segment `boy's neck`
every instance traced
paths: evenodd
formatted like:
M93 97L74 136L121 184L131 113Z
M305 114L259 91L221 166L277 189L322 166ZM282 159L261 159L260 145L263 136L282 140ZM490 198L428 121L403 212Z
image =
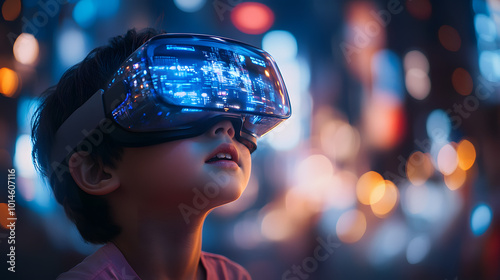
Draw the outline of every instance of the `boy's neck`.
M160 222L156 219L133 219L124 226L120 235L113 241L120 250L130 265L142 280L157 279L167 280L176 279L182 279L197 280L206 279L206 272L200 262L202 237L202 228L206 213L188 224L182 219L176 221Z

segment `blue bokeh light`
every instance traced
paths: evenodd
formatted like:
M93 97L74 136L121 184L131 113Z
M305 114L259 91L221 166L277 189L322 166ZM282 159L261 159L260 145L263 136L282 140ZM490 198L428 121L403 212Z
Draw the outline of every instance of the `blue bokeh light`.
M483 203L481 203L476 206L472 212L471 217L471 228L474 235L477 236L484 234L489 227L491 223L492 219L492 213L491 208L487 205Z
M483 40L488 42L492 42L496 39L497 33L496 29L495 24L491 18L484 14L477 14L474 18L474 22L475 28L479 38Z
M430 139L434 142L438 143L442 143L447 142L451 132L451 122L447 113L440 109L432 111L429 115L427 119L426 126L427 133Z
M75 6L73 10L73 17L76 23L80 26L84 28L90 27L94 22L96 17L97 12L96 7L92 0L80 0Z

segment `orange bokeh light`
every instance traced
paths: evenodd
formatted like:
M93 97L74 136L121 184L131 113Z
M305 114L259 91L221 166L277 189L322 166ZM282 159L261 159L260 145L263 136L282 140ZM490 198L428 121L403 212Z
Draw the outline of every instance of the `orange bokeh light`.
M407 177L412 184L416 186L424 184L431 175L433 174L434 170L432 163L431 158L429 154L418 151L411 154L406 164L406 171Z
M465 96L470 94L472 92L473 88L473 82L472 78L468 72L468 71L462 68L458 68L456 69L455 69L452 75L452 84L455 90L460 94Z
M0 69L0 93L7 97L13 97L17 90L19 85L19 78L16 72L8 68L5 67Z
M449 50L450 51L457 51L460 49L461 45L461 38L458 32L455 28L452 27L447 25L442 25L444 26L441 26L438 32L439 40L445 49Z
M465 183L466 179L466 171L460 168L456 168L454 172L452 174L444 176L444 181L447 187L451 190L456 190L462 186Z
M386 179L384 185L379 185L376 189L380 189L379 193L383 193L381 197L375 201L372 201L371 208L374 214L378 217L385 217L395 206L398 200L399 194L398 188L394 184L394 183Z
M246 2L238 5L232 10L231 15L231 19L236 28L241 31L248 34L261 34L267 31L271 27L274 22L274 14L272 10L267 6L261 3L253 2Z
M21 9L21 1L19 0L7 0L3 3L2 8L2 12L3 18L7 21L13 21L20 15Z
M336 232L338 237L342 242L347 243L354 243L360 240L364 234L366 230L367 224L365 215L360 211L356 209L353 209L342 214L337 222L336 227Z
M475 161L476 156L476 152L474 147L472 143L470 141L466 140L461 140L457 147L458 164L461 169L466 170L470 169L473 165Z
M13 218L16 216L11 216L10 217L7 203L0 203L0 224L2 227L7 229L7 225L9 224L8 219L9 218Z
M378 173L374 171L369 171L361 176L358 181L356 185L356 192L358 199L361 203L366 205L370 205L373 194L375 190L379 185L384 183L383 177Z

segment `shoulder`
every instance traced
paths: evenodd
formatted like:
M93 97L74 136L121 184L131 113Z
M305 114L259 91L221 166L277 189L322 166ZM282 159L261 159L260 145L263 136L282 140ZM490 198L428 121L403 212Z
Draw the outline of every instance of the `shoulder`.
M114 279L135 280L139 278L127 262L117 247L113 243L108 243L86 258L80 263L68 271L60 275L56 280L103 280Z
M240 265L232 261L224 256L206 252L202 252L201 258L204 266L207 271L207 280L217 280L221 279L240 280L251 280L251 277L247 270Z

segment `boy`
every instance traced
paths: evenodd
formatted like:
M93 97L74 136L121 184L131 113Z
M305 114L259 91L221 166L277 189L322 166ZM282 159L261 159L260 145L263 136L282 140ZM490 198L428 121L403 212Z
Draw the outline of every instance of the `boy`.
M33 124L33 156L38 168L49 180L55 196L87 242L106 244L68 272L61 274L60 279L251 279L246 269L224 257L200 251L203 221L211 209L235 200L240 196L249 180L252 153L256 148L256 139L269 131L291 115L289 99L278 69L270 56L263 51L241 43L220 37L186 34L160 34L152 28L139 33L131 29L125 36L112 38L109 46L94 49L83 61L68 70L55 87L48 89Z

